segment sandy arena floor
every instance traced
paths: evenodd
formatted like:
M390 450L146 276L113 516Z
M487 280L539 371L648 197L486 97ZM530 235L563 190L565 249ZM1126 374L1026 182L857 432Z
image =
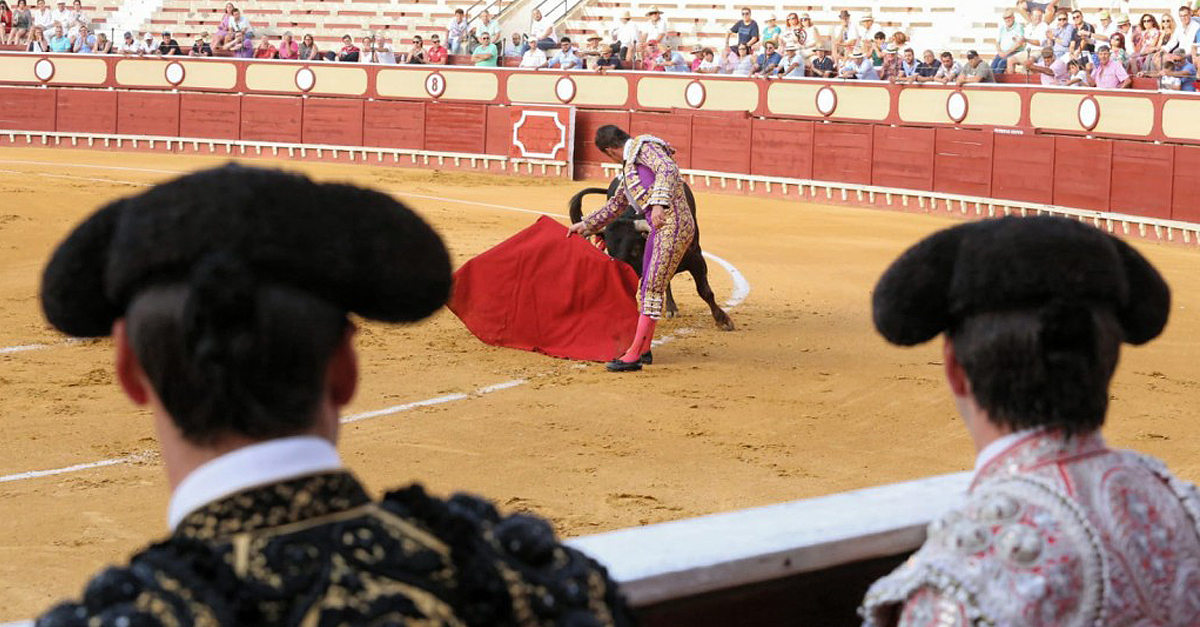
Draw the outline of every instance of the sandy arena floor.
M917 238L953 222L943 218L699 193L704 248L733 264L752 284L748 299L731 311L739 330L730 334L716 330L686 276L674 282L683 315L659 327L678 338L656 350L656 364L639 375L618 376L549 357L482 345L447 311L416 327L365 324L358 341L362 357L363 386L347 413L359 413L462 392L470 397L358 421L343 428L343 455L374 491L419 480L440 494L462 489L488 495L507 510L533 510L549 517L568 536L783 501L970 468L974 453L941 382L939 344L904 350L887 346L871 329L869 289L885 266ZM164 533L168 492L147 414L130 406L114 384L108 342L68 343L46 326L38 308L38 280L47 255L68 229L100 204L181 172L222 162L209 158L41 149L0 149L0 348L45 343L44 349L0 353L0 477L136 455L136 462L0 483L0 621L28 618L65 595L77 595L89 575ZM1127 350L1117 375L1107 433L1112 443L1158 455L1189 480L1200 480L1200 438L1192 427L1200 400L1200 369L1194 364L1200 318L1200 250L1135 242L1165 274L1175 290L1175 310L1165 335L1147 347ZM531 210L565 214L565 201L581 184L359 166L295 164L321 180L348 180L397 192L441 230L459 264L533 222ZM721 300L734 288L729 273L711 263L712 280ZM484 394L475 390L518 379L527 383Z

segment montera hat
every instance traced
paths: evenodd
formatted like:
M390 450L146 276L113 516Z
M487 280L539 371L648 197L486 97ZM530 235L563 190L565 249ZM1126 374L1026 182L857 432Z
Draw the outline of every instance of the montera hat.
M55 328L75 337L105 337L141 290L160 284L196 282L200 267L211 267L215 261L237 268L238 286L205 283L205 290L234 290L245 285L281 285L315 295L334 306L366 318L391 322L418 321L444 305L452 285L449 255L438 234L410 209L383 193L346 184L317 183L301 175L271 170L230 165L192 173L104 206L77 226L55 250L43 274L41 301L46 317Z
M874 326L891 343L908 346L926 342L975 314L1010 310L1047 308L1053 304L1110 308L1119 322L1126 342L1139 345L1156 337L1166 325L1170 307L1170 290L1159 273L1145 258L1125 242L1094 227L1064 217L1013 217L973 222L942 230L917 243L895 260L878 281L873 296Z

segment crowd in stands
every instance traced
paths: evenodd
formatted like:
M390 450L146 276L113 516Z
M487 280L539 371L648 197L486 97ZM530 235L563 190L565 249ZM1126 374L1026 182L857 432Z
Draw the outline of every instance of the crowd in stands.
M257 34L249 18L231 3L226 4L215 35L197 34L191 47L183 47L168 33L124 33L122 41L110 42L104 33L93 33L79 0L70 9L60 0L53 11L41 0L30 11L25 0L17 0L15 8L0 0L0 31L4 42L38 52L150 55L233 56L247 58L372 63L442 64L452 55L468 56L475 65L600 71L625 70L683 72L776 78L814 77L885 81L904 84L995 82L997 73L1034 74L1045 85L1127 88L1135 76L1157 78L1161 89L1195 91L1195 57L1200 40L1200 18L1188 4L1158 15L1146 13L1136 20L1101 9L1093 15L1059 6L1059 0L1046 3L1022 0L1004 12L992 51L968 51L963 60L931 47L921 49L902 31L887 33L869 11L856 16L840 10L837 25L826 32L815 24L809 13L788 12L781 25L776 15L767 15L760 24L750 8L742 8L740 19L732 20L722 46L693 45L685 49L657 6L636 22L627 10L603 33L591 33L577 41L557 33L555 23L535 9L527 28L506 30L485 10L470 19L460 8L445 26L444 34L414 35L410 41L396 47L387 35L343 36L341 48L321 49L310 33L297 40L291 32Z

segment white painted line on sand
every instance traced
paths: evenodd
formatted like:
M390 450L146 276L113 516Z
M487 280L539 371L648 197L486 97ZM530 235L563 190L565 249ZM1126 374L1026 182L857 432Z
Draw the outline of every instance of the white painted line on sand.
M140 453L123 457L73 465L57 469L33 471L0 476L0 483L76 472L90 469L134 462L145 457L145 453Z

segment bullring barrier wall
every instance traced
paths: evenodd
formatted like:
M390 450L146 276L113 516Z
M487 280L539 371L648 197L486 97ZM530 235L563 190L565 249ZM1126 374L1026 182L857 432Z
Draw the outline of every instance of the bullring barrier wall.
M741 77L629 72L605 74L448 66L397 66L224 59L165 59L0 53L0 138L0 142L111 143L118 138L160 139L159 143L132 144L141 149L202 150L200 143L253 152L321 148L318 158L367 158L407 165L517 170L538 175L593 176L605 173L605 158L590 142L596 127L619 123L634 133L653 132L674 144L681 167L699 188L977 215L1031 211L1074 214L1115 228L1193 242L1200 211L1200 96L1186 93L1089 90L1016 84L903 86L852 81L750 79ZM512 137L521 105L542 112L565 107L574 113L558 118L568 141L552 153L555 125L546 119L535 129L548 145L523 158ZM161 139L195 140L190 146Z

